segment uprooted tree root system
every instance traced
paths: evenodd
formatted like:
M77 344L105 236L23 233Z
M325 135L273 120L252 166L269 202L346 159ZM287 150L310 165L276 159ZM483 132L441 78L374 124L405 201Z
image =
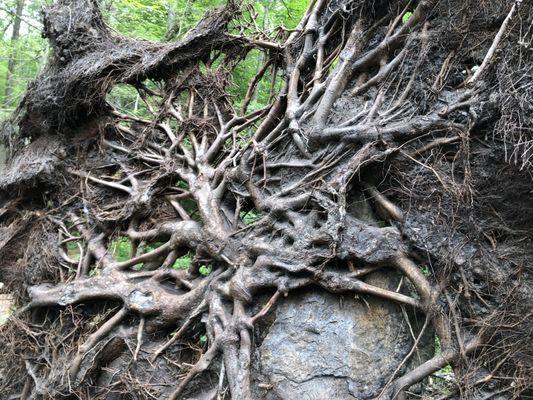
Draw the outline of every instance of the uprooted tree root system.
M438 398L526 398L531 395L531 274L532 250L531 157L533 117L533 6L531 1L471 0L370 1L356 0L313 0L295 31L259 32L245 7L231 4L208 15L178 43L154 43L117 36L104 23L95 0L59 0L44 11L45 31L54 52L47 69L30 85L16 115L2 129L12 156L0 179L1 196L0 271L6 289L17 297L17 312L0 331L1 398L259 398L269 391L254 373L257 340L271 313L290 294L309 286L313 290L380 298L426 317L421 332L414 332L411 351L371 398L409 398L409 388L449 364L457 377ZM262 51L264 61L239 107L229 95L232 69L253 50ZM137 89L146 115L134 115L114 106L107 95L119 83ZM408 362L425 330L435 332L443 351L416 367ZM274 81L270 102L261 109L249 109L256 87L265 78L284 82L279 93ZM402 279L394 291L368 283L368 276L380 270ZM130 255L117 259L111 248L125 244Z

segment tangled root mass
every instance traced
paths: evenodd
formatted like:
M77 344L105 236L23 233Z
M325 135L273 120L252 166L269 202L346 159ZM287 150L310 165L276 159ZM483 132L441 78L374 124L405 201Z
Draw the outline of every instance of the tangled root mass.
M0 392L8 398L211 398L254 399L263 389L255 375L256 342L272 311L291 293L304 289L379 298L425 317L424 330L434 331L443 350L428 361L405 369L406 359L370 398L409 398L409 388L449 364L456 376L448 398L527 398L531 393L531 266L532 256L531 156L533 116L533 6L531 1L456 0L385 1L313 0L295 31L272 34L251 29L255 26L235 3L213 11L178 43L155 43L118 36L105 25L95 0L58 0L44 12L45 32L54 54L45 71L30 85L17 113L1 131L12 155L1 177L0 273L6 289L17 296L18 311L0 331ZM232 71L252 50L262 51L264 61L240 105L230 95ZM135 88L147 109L142 117L120 109L109 100L109 92L120 83ZM250 108L258 82L278 78L284 84L261 109ZM378 270L401 282L397 290L376 286L365 279ZM127 249L125 257L116 257L116 247Z

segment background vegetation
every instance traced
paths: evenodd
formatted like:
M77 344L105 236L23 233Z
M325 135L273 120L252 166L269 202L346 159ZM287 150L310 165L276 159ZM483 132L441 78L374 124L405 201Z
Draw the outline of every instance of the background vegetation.
M7 117L17 105L28 83L38 75L48 56L47 42L42 37L41 9L52 0L5 0L0 3L0 119ZM123 35L155 41L178 41L201 17L205 12L225 3L227 0L101 0L101 5L108 23L113 29ZM264 31L270 31L280 26L290 29L294 27L302 14L307 4L307 0L255 0L250 2L248 12L257 13L257 22ZM238 67L235 72L235 86L232 94L236 97L235 101L237 105L244 95L248 83L261 67L263 61L259 52L252 52ZM119 89L112 92L112 101L124 108L133 111L138 105L137 92ZM249 109L258 108L267 102L271 88L266 84L259 86Z

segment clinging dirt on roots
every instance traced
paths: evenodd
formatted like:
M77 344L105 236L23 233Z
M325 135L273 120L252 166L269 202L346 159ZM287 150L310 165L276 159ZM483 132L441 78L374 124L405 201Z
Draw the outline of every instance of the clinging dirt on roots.
M178 43L157 43L121 37L105 25L96 0L58 0L44 11L44 27L54 53L46 69L30 86L15 115L1 129L11 155L0 177L0 280L14 297L17 311L0 330L0 398L149 399L285 399L296 393L312 398L335 387L337 395L365 399L450 398L527 398L532 395L531 265L532 251L533 1L469 0L372 1L354 0L312 0L297 29L262 33L234 1L210 13ZM230 94L233 70L252 50L262 52L264 61L239 105ZM119 84L138 91L146 115L134 115L114 105L109 94ZM340 352L323 339L344 333L356 336L344 341L353 364L328 368ZM284 81L279 93L274 82L269 102L260 108L251 105L258 83L270 78ZM438 387L426 379L445 367L455 379ZM365 349L384 352L382 366ZM368 377L350 367L356 364L367 365ZM273 348L289 358L280 363Z

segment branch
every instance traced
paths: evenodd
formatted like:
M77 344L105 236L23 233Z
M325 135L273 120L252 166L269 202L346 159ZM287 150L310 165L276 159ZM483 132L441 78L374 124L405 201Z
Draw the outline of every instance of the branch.
M470 85L474 84L485 70L490 63L494 55L499 44L505 33L519 2L516 0L501 26L494 40L481 65L474 74L468 81L467 84Z
M69 169L68 171L72 174L89 180L99 184L119 190L131 195L133 191L132 190L132 189L123 185L116 183L107 181L90 176L90 174L82 171L72 170L74 169Z
M406 389L442 368L460 358L461 353L453 350L448 350L439 355L436 356L404 375L393 383L392 388L387 393L379 395L378 399L382 399L397 398L399 393ZM465 345L464 349L467 354L471 353L480 347L481 343L480 339L476 338Z

